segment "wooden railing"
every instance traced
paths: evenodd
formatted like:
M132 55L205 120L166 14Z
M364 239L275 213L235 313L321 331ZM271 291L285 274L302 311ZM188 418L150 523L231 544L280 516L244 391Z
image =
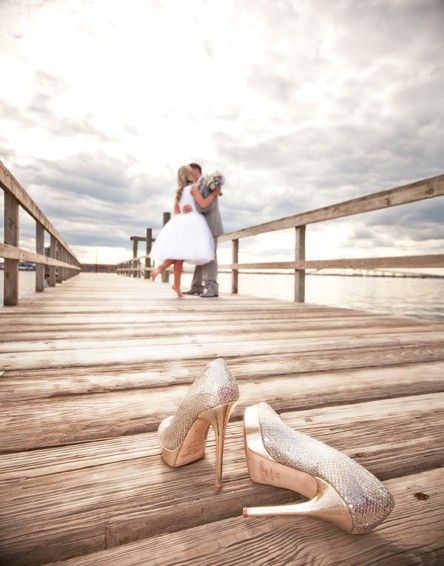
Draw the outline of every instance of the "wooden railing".
M19 296L19 261L35 262L36 266L35 291L44 292L45 265L48 267L48 285L53 286L79 273L80 269L80 264L76 256L49 220L1 161L0 162L0 187L4 193L4 243L0 243L0 257L4 257L4 297L3 301L5 306L17 305ZM36 252L30 252L19 247L19 210L20 206L36 221ZM45 230L50 236L49 256L45 256L44 243Z
M238 294L238 280L240 270L263 269L289 269L294 270L294 301L305 302L305 269L335 268L344 269L348 268L363 269L398 268L417 268L444 267L444 254L431 254L342 259L309 260L305 259L305 238L307 225L415 202L444 195L444 174L398 187L301 213L274 220L221 235L218 239L219 243L232 241L232 264L220 265L220 269L229 269L231 273L231 293ZM239 239L289 228L295 228L295 257L293 261L246 263L239 263ZM152 268L148 255L151 248L152 232L150 230L151 240L147 242L147 255L137 257L137 247L133 254L133 258L117 265L117 272L131 276L148 278ZM142 261L146 262L144 267Z
M444 174L409 184L294 215L224 234L219 237L218 242L232 241L232 264L222 266L231 269L232 277L231 289L233 294L238 292L238 285L239 269L294 269L294 300L298 302L305 302L305 270L312 268L385 268L444 267L444 254L415 255L403 256L342 259L314 260L305 260L305 245L306 225L392 207L436 197L444 195ZM295 260L285 262L245 263L239 263L239 239L280 230L295 228Z

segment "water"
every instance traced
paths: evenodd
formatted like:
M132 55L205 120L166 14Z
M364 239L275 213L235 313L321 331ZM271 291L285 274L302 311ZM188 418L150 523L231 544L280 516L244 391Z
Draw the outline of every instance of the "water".
M444 279L427 279L325 276L306 275L306 302L317 304L360 309L387 314L411 316L425 319L444 320ZM249 274L239 273L239 293L291 301L293 297L293 276L286 274ZM35 272L19 271L19 298L35 292ZM231 288L231 274L221 272L219 279L221 293L229 293ZM191 274L184 274L183 289L190 288ZM1 306L3 303L3 271L0 271L0 288ZM110 274L110 277L118 276Z

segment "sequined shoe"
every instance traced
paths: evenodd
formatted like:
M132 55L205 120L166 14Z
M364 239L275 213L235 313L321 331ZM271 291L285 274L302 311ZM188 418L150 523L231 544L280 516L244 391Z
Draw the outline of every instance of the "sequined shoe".
M275 506L244 508L243 513L245 517L271 515L302 515L316 517L331 522L351 534L362 534L371 531L389 515L394 506L393 497L383 484L366 469L346 455L315 439L294 430L284 423L279 416L268 404L261 402L246 409L244 419L245 449L249 473L253 481L280 487L295 491L310 499L306 502Z
M203 458L205 454L206 441L210 424L215 431L216 448L215 479L214 491L220 491L221 485L225 433L231 413L239 397L239 389L224 360L219 358L209 362L193 383L174 415L162 420L158 431L161 447L161 454L164 462L173 467L179 467Z

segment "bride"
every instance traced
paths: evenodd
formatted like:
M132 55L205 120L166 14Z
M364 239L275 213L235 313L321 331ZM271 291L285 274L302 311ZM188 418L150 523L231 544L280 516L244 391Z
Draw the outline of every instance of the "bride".
M150 255L154 260L163 262L150 274L153 280L168 267L174 263L174 280L173 289L179 297L183 297L180 286L184 260L197 265L206 264L214 259L214 240L212 234L204 217L196 208L196 203L203 208L208 207L219 194L220 190L216 189L206 198L202 197L197 184L193 184L192 169L188 166L182 166L178 171L178 187L175 198L174 207L174 214L168 223L163 228L155 239Z

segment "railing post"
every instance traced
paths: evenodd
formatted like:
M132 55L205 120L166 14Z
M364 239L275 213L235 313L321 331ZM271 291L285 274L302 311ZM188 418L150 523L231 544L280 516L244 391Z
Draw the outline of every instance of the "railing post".
M44 248L44 229L40 222L36 220L36 253L38 254L45 255ZM44 292L44 265L36 263L35 288L36 292Z
M305 302L305 269L295 269L294 282L294 302ZM295 260L305 260L305 239L306 225L295 227Z
M62 258L63 250L59 242L57 242L56 247L56 259L62 261ZM62 283L62 269L60 266L56 266L56 283Z
M237 265L239 258L239 239L232 239L232 263ZM238 269L232 268L232 275L231 294L238 294Z
M138 254L138 242L137 238L134 238L133 241L133 259L136 259ZM140 275L135 271L133 271L132 274L133 277L137 277ZM136 267L135 262L133 262L132 266L133 268Z
M19 248L19 201L6 190L4 204L4 243ZM18 304L19 273L19 260L4 258L4 306L12 306Z
M64 267L62 270L62 279L63 281L67 280L68 276L68 268ZM67 263L68 261L68 255L65 249L63 247L63 251L62 258L63 256L63 261Z
M148 256L151 251L152 243L152 228L147 228L146 231L146 256ZM151 258L147 257L145 259L145 265L144 278L146 279L150 279L151 273Z
M164 225L169 221L171 217L171 213L169 212L164 212L163 215L163 225ZM169 273L168 271L164 271L161 275L162 279L162 282L167 283L169 282Z
M56 284L56 267L54 266L49 266L49 271L48 286L54 287ZM56 259L56 249L57 243L55 238L51 233L50 238L50 244L49 257Z

